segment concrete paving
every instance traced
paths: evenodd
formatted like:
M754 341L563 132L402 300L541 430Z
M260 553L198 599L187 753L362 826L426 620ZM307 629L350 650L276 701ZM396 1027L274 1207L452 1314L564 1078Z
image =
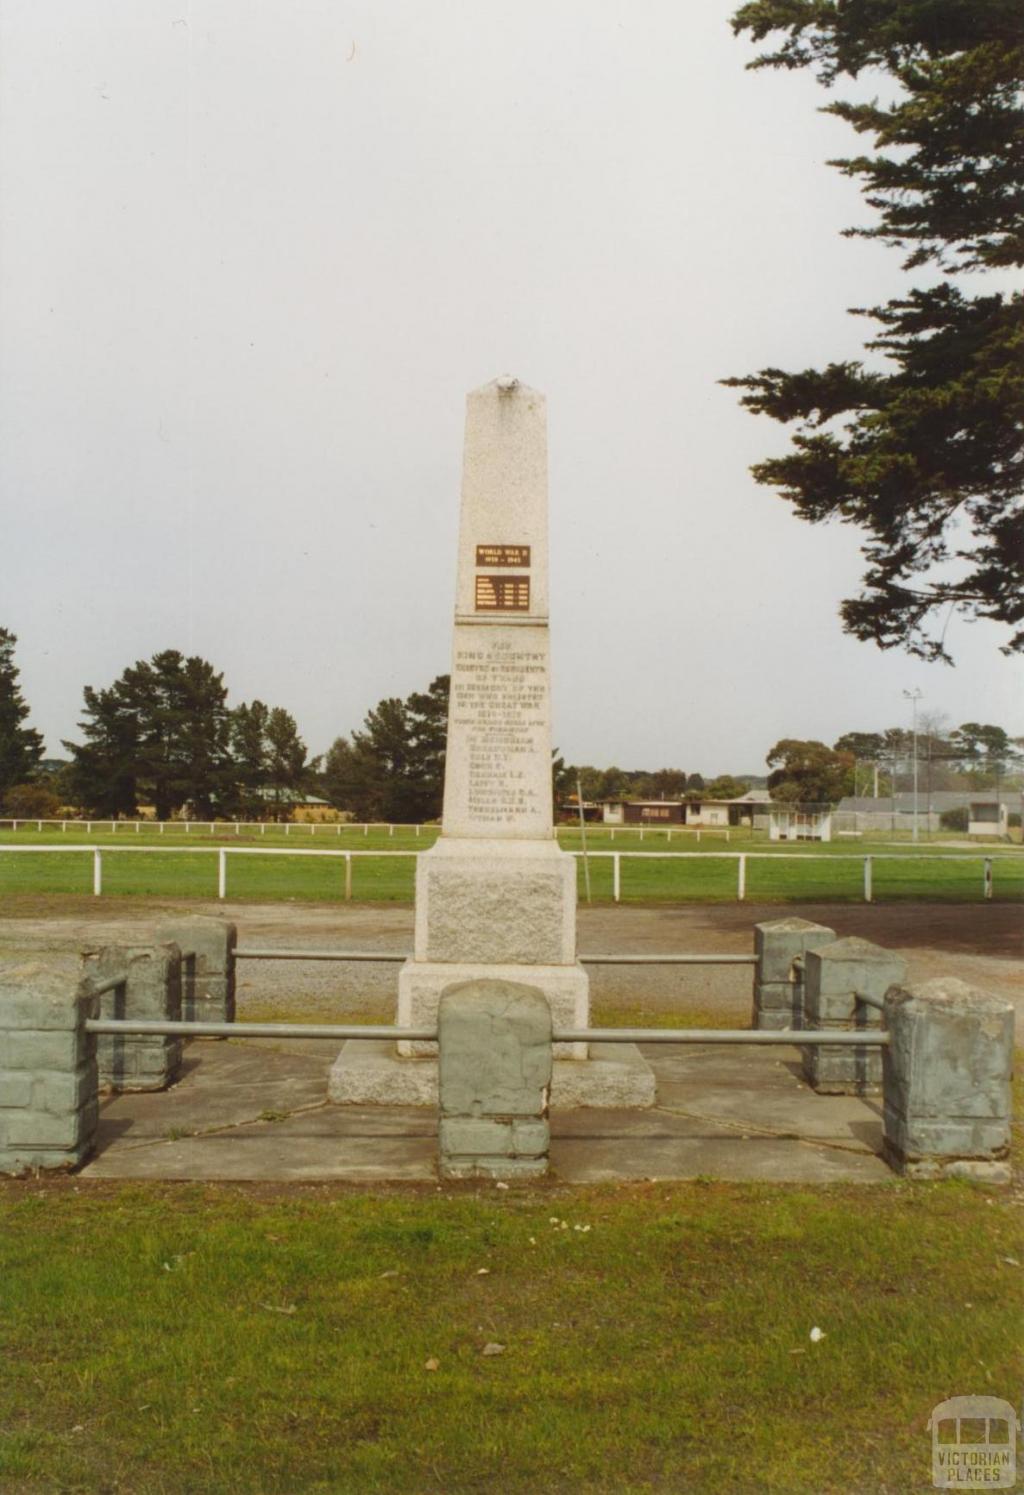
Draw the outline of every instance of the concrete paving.
M436 1113L430 1108L337 1107L326 1100L327 1072L336 1054L330 1044L295 1043L199 1040L188 1045L182 1079L165 1093L110 1096L102 1105L97 1152L79 1175L84 1179L113 1179L397 1182L436 1179ZM772 1182L883 1182L892 1176L879 1156L882 1131L878 1098L818 1097L801 1081L798 1051L787 1047L746 1048L646 1045L642 1048L658 1079L658 1102L652 1110L577 1110L552 1113L551 1172L563 1182L584 1183L614 1180L712 1178Z

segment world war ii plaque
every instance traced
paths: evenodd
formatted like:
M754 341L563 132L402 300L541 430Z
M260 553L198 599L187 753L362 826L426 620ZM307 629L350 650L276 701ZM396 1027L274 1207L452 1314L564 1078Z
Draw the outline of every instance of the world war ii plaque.
M531 547L527 545L487 544L477 544L476 549L476 566L481 567L504 567L524 569L529 568L531 561Z
M528 612L530 604L530 578L526 576L505 576L478 574L475 579L475 608L477 612L493 611L508 612L523 611Z

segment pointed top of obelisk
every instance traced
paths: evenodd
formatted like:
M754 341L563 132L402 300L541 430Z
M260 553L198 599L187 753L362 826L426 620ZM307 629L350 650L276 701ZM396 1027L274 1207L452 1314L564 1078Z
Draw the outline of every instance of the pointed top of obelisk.
M529 399L543 401L543 395L526 384L516 376L510 373L503 373L492 380L470 391L467 398L471 400L496 394L500 397L516 396Z

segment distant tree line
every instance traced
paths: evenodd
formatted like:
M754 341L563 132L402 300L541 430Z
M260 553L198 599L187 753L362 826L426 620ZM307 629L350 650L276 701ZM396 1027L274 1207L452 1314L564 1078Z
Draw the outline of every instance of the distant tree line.
M441 816L450 677L437 675L426 691L382 700L367 713L362 727L336 739L322 759L311 758L291 714L258 699L229 708L223 676L207 660L168 649L131 666L108 688L85 687L80 742L64 742L70 761L45 759L42 735L31 727L14 657L16 637L0 627L0 807L7 816L52 816L67 805L97 817L133 817L146 805L161 821L185 811L196 818L287 819L296 800L313 793L359 821L422 822ZM854 793L887 795L904 780L913 748L911 731L901 727L879 732L849 731L830 746L818 740L782 739L767 754L768 775L708 777L674 768L649 770L567 765L556 749L551 767L555 805L571 803L580 783L584 801L736 799L754 786L780 801L829 804ZM1024 764L1024 742L994 724L968 722L947 731L941 718L921 713L916 741L921 789L983 791L1019 782Z
M83 719L79 724L84 741L63 743L72 758L63 782L70 802L99 816L132 817L145 805L153 807L157 820L166 820L186 809L195 818L270 818L287 814L294 798L308 788L315 771L292 716L281 707L270 708L258 699L229 709L223 676L205 659L168 649L130 667L107 689L85 688Z
M1015 781L1024 766L1024 739L1013 739L998 725L969 722L945 731L940 718L924 716L914 742L914 734L905 728L892 728L880 733L857 731L845 733L830 747L818 740L783 739L770 750L766 760L770 768L768 787L773 800L809 803L835 803L846 795L888 796L911 781L912 761L916 755L919 786L926 791L960 790L966 792L994 791Z

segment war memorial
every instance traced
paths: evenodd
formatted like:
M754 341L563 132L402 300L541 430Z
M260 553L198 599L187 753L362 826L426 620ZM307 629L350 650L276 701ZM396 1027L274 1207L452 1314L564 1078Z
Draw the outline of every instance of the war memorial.
M416 861L414 951L400 969L393 1025L245 1023L236 1014L237 931L231 922L204 916L165 921L133 945L85 945L79 981L46 964L9 962L0 967L0 1172L78 1168L112 1177L125 1167L116 1134L134 1125L131 1096L190 1098L182 1067L184 1040L293 1034L343 1045L328 1074L324 1099L336 1120L311 1155L290 1157L284 1135L271 1154L252 1149L224 1175L182 1144L154 1156L143 1176L342 1176L357 1144L347 1118L379 1113L419 1117L409 1135L435 1137L434 1167L446 1178L532 1179L551 1168L551 1116L613 1115L625 1141L598 1176L696 1176L720 1156L726 1177L757 1177L757 1163L715 1150L715 1136L681 1125L675 1163L664 1148L682 1097L751 1094L750 1116L775 1117L781 1099L779 1064L714 1069L715 1053L796 1052L784 1094L811 1135L828 1135L829 1106L838 1126L878 1140L859 1144L867 1178L886 1165L909 1177L965 1176L993 1184L1008 1182L1013 1005L951 978L909 984L903 958L871 942L795 916L758 923L748 961L753 971L752 1025L747 1030L593 1028L588 975L577 948L576 864L554 839L552 802L546 407L544 396L507 376L470 393L467 404L442 834ZM408 1176L394 1149L357 1167L357 1176ZM568 1127L578 1156L607 1145L585 1126ZM214 1044L201 1047L206 1075L228 1074ZM790 1158L781 1176L829 1178ZM114 1099L110 1134L101 1121L101 1093ZM688 952L685 961L712 963L721 957ZM315 1067L303 1083L324 1095ZM656 1110L658 1127L644 1131L643 1116ZM671 1055L688 1053L699 1062L690 1068ZM272 1065L258 1052L243 1065Z

